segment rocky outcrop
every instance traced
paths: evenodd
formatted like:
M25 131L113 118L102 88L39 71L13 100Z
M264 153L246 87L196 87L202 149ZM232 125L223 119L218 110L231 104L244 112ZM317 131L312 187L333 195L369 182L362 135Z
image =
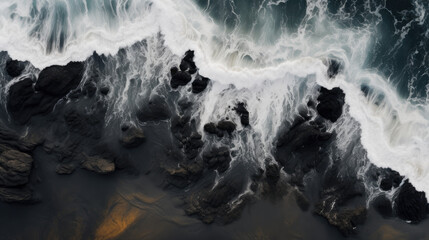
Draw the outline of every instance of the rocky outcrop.
M119 141L120 141L121 145L126 148L133 148L137 147L142 144L145 138L145 137L142 130L139 128L134 126L130 126L132 127L122 128L122 135Z
M28 122L32 116L50 112L58 101L73 89L77 87L82 79L84 68L83 63L70 63L64 67L60 66L53 66L42 70L36 83L35 84L32 78L26 78L10 86L7 104L8 110L14 120L20 124L24 124Z
M23 71L24 71L26 63L16 60L9 59L6 63L6 65L5 69L9 76L14 77L12 78L20 76Z
M2 149L0 156L0 186L14 187L26 184L29 180L29 176L31 171L33 160L31 156L27 154L13 149L8 149L7 146L6 149ZM5 148L5 147L0 147L1 148Z
M418 192L407 180L401 187L397 196L394 201L394 205L395 211L398 217L406 221L413 223L418 223L425 219L428 213L428 202L424 192Z
M226 171L229 167L231 160L230 152L228 148L226 147L214 147L209 150L205 152L204 151L203 157L204 161L207 165L209 169L215 169L219 171L221 173Z
M241 102L240 101L234 109L236 112L240 117L241 124L246 127L247 126L249 126L249 112L247 111L245 103Z
M332 122L336 122L341 115L343 110L343 106L345 102L345 95L341 89L339 88L334 88L331 90L322 87L320 90L320 94L318 98L317 99L319 102L317 106L317 110L320 115L321 116L326 119L330 120Z

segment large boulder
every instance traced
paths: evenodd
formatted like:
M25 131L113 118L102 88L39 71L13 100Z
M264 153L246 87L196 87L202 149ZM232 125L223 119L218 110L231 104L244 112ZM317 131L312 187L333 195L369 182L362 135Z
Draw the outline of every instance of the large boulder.
M35 86L35 90L40 91L53 96L60 97L64 96L71 90L77 87L80 83L82 79L84 72L84 64L81 62L71 62L65 66L58 66L56 65L48 67L42 70L39 75L37 82Z
M9 59L6 63L6 68L5 66L6 72L7 72L9 76L13 77L17 77L21 75L21 74L25 68L25 63L20 61Z
M394 201L395 202L394 206L396 213L398 217L406 221L410 221L412 223L418 223L425 219L428 213L428 202L424 192L418 192L411 183L407 180L401 187L397 196Z
M317 110L320 115L321 116L326 119L330 120L332 122L336 122L341 115L343 110L343 106L345 102L345 95L343 91L339 88L334 88L331 90L322 87L320 90L320 94L318 98L316 99L320 102L317 106Z
M18 186L26 184L29 180L29 178L31 171L33 160L31 156L25 153L12 149L5 148L0 155L0 186L4 186L11 187Z
M183 71L179 71L172 75L172 78L170 82L171 87L174 89L178 88L180 86L184 86L188 84L192 79L191 75L188 73Z

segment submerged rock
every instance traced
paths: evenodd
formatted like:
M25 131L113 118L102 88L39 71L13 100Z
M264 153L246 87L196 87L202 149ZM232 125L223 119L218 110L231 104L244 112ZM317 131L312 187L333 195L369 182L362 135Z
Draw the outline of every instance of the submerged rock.
M18 186L26 184L29 180L29 176L31 171L33 160L31 156L25 153L15 150L6 148L0 155L0 186L4 186L11 187Z
M230 134L235 131L236 127L235 123L231 121L225 120L221 120L223 121L219 121L217 125L217 128L220 130L228 132Z
M339 88L334 88L331 90L322 87L320 90L320 94L318 98L316 99L320 102L317 106L317 110L320 115L324 118L329 120L332 122L336 122L340 117L342 114L342 109L345 102L345 95L341 89Z
M141 108L138 110L137 115L138 119L142 122L155 121L168 120L171 116L171 114L170 109L165 98L161 96L156 94L152 94L148 100L143 103Z
M25 68L25 63L17 60L11 60L11 59L6 62L6 68L5 66L6 72L7 72L9 76L13 77L17 77L21 75L21 74Z
M71 174L75 171L76 167L74 164L66 164L62 163L62 164L57 165L56 169L56 173L60 175L67 175Z
M395 199L395 203L394 205L395 211L398 217L406 221L410 221L412 223L418 223L425 219L428 213L428 202L424 192L419 192L407 181L400 187L399 193Z
M83 168L97 173L104 174L110 173L114 171L115 171L115 164L111 161L97 156L93 157L91 157L85 156L85 158L81 164Z
M208 151L204 152L203 157L203 158L209 169L215 169L219 171L221 173L226 171L229 167L231 160L230 152L228 148L226 147L214 147Z
M367 213L367 209L364 207L357 207L359 208L328 211L324 211L316 208L316 213L326 218L330 224L338 228L344 236L348 236L356 233L356 227L361 224L365 223Z
M388 198L384 195L380 195L372 201L372 205L377 212L384 217L391 217L393 213L392 204Z
M185 53L185 57L182 60L180 66L181 71L186 71L190 74L195 74L197 71L198 70L196 66L194 60L193 62L194 55L194 51L190 50L189 50Z
M32 191L27 188L14 188L0 187L0 201L12 203L13 202L22 203L29 202L32 198Z
M141 144L142 144L145 138L145 137L142 130L140 128L134 127L130 127L123 130L120 140L121 145L126 148L133 148L137 147Z

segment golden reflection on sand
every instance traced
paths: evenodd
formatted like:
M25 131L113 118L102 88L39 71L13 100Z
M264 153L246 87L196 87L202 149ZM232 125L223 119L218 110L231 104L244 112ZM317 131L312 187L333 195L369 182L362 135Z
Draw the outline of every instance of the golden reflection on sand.
M404 234L393 228L395 227L388 225L382 225L375 233L371 235L371 239L376 240L405 240L407 239Z

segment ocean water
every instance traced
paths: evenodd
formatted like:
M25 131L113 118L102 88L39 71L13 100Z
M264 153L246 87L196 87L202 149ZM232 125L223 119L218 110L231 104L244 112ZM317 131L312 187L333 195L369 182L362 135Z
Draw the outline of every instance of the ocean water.
M235 153L231 165L247 165L249 176L263 166L266 159L273 159L275 137L285 122L291 124L300 106L316 95L318 84L327 88L340 87L346 94L345 114L329 128L338 134L335 146L331 151L332 159L341 159L344 165L355 169L361 179L367 178L366 172L372 164L397 171L409 179L416 189L429 193L429 1L423 0L218 0L68 0L5 0L0 2L0 51L6 51L12 58L30 62L38 69L25 69L29 72L38 74L39 70L54 64L64 65L71 61L84 61L95 52L104 54L102 68L95 60L86 62L89 67L100 68L101 84L113 86L109 101L107 125L117 121L133 121L133 113L138 103L158 93L166 94L170 68L177 64L188 49L195 50L195 61L200 73L213 81L208 93L187 99L197 104L192 113L202 133L204 123L228 118L239 121L236 114L224 107L246 101L250 115L251 131L238 131L229 144ZM330 58L342 63L342 72L334 78L329 78L326 74ZM366 187L370 197L376 196L379 191L368 182ZM12 82L0 81L3 97ZM188 89L183 88L176 93L184 98ZM218 177L219 181L230 173ZM208 142L210 136L203 136Z

